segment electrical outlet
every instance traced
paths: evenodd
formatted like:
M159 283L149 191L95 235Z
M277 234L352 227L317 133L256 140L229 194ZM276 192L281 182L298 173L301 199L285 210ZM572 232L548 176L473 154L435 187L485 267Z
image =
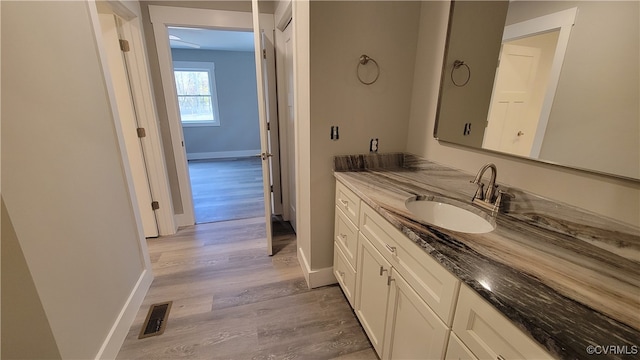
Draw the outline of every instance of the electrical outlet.
M370 147L369 151L375 153L378 151L378 147L379 143L378 138L372 138L370 141Z
M331 126L331 130L330 139L333 140L338 140L339 138L339 130L338 126Z
M465 123L464 125L463 136L465 136L470 135L471 131L471 123Z

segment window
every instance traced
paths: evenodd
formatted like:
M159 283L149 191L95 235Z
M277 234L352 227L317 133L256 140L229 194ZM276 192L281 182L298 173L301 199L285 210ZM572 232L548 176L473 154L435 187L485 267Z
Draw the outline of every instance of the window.
M210 62L194 62L174 61L174 74L181 120L183 126L220 126L217 98L215 83L214 64Z

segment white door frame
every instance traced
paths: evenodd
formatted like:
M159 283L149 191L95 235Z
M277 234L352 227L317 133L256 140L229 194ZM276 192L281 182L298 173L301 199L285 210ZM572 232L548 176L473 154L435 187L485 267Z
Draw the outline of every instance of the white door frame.
M284 221L289 221L294 229L296 229L295 196L294 192L295 188L294 174L295 168L291 165L295 163L295 130L291 125L289 110L289 105L294 100L288 98L289 93L293 93L294 89L289 89L286 60L287 32L289 35L288 41L292 41L292 1L284 2L276 9L275 20L277 25L275 33L276 43L277 81L280 90L277 94L278 98L279 119L280 123L279 131L280 135L281 160L282 204L282 213Z
M110 75L106 81L110 80L116 96L116 107L118 111L118 117L122 124L123 134L133 180L135 193L130 195L136 201L141 217L141 222L145 237L158 237L158 231L157 223L152 204L152 199L146 167L140 138L137 131L139 127L133 99L127 68L119 41L123 39L121 27L122 20L107 8L107 11L99 11L99 18L102 29L103 44L107 58Z
M191 186L182 128L180 121L172 64L172 59L167 26L218 28L229 30L248 30L253 31L253 21L251 12L227 11L149 5L149 11L150 17L153 27L166 106L167 113L171 135L171 145L174 153L181 199L183 206L183 214L175 214L175 221L178 226L187 226L195 224L195 220ZM270 31L274 28L272 15L260 14L260 22L265 32Z
M547 90L542 105L540 116L531 151L530 156L534 158L538 157L540 152L543 140L560 76L561 71L572 27L574 25L577 12L577 8L576 7L532 19L511 25L505 27L502 42L513 40L558 29L560 31L550 72Z

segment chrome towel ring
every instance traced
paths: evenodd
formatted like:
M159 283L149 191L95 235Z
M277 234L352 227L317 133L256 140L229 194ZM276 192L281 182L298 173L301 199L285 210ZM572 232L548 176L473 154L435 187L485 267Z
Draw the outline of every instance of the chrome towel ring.
M357 65L356 74L358 79L362 84L366 85L370 85L376 82L379 77L380 73L380 68L378 64L375 60L368 56L364 54L360 56L359 61ZM374 79L368 82L362 79L360 75L360 66L363 65L363 66L369 64L367 63L371 62L375 65L376 69L376 74Z
M455 60L453 64L453 65L450 76L452 81L454 85L458 87L462 87L466 85L469 81L471 76L471 71L469 66L463 61L459 60ZM466 67L467 72L467 76L466 80L462 83L457 83L453 77L454 71L458 69L463 66Z

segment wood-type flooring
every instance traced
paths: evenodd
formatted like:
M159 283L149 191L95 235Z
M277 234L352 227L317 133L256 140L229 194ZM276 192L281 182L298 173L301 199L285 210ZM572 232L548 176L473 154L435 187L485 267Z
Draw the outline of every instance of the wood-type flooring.
M264 216L264 207L261 159L256 157L248 157L244 158L236 158L189 161L189 170L195 214L196 223L202 223L240 219Z
M120 351L117 359L378 359L365 334L339 287L334 285L315 289L308 289L296 257L296 238L287 223L274 222L274 256L267 256L264 219L258 218L202 224L181 229L176 235L147 240L155 278ZM164 334L143 339L137 339L150 304L173 300Z

